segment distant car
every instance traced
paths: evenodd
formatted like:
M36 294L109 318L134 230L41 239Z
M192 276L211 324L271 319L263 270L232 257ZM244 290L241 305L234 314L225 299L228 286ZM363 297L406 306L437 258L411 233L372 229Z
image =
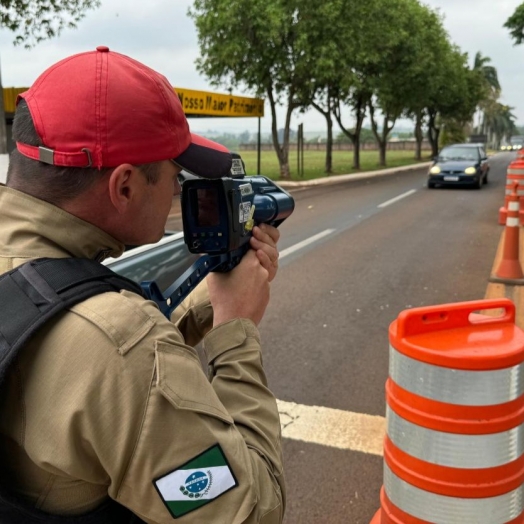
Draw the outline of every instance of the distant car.
M428 188L433 188L439 185L446 185L467 186L479 189L488 182L489 165L486 153L482 145L476 144L455 144L443 148L429 170L427 184Z
M501 151L512 151L513 149L514 148L510 145L501 145L500 148Z
M510 145L510 149L514 150L514 151L522 149L524 145L524 137L519 135L516 135L511 137L509 141Z

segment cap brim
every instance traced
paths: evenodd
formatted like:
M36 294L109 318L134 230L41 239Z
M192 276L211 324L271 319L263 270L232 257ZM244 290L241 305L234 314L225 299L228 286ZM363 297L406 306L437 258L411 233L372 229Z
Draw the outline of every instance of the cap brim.
M191 133L192 140L190 145L183 153L172 160L179 166L190 173L203 178L214 179L220 178L226 176L230 176L232 164L232 156L229 150L224 146L198 135Z

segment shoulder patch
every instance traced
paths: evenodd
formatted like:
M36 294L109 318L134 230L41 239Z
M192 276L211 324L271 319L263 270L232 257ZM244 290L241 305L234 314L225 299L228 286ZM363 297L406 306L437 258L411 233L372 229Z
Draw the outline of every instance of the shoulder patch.
M239 485L219 444L217 444L210 448L169 473L153 481L155 488L172 516L176 519L201 507L211 502Z

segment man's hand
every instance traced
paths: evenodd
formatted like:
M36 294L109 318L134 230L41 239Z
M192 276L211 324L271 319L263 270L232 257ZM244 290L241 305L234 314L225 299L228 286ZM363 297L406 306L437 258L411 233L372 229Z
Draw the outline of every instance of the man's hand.
M278 229L267 224L261 224L253 228L253 235L250 240L250 245L256 252L260 262L269 274L269 283L273 280L276 275L278 268L278 263L279 255L277 245L280 235Z
M207 280L209 296L213 309L213 326L238 318L246 318L252 320L257 325L261 321L268 303L270 294L269 273L262 264L254 250L248 250L238 265L232 271L225 273L212 272L208 275Z
M240 263L232 271L225 273L210 273L207 278L209 296L213 309L213 326L238 318L248 318L258 325L262 318L269 301L270 282L274 279L278 268L278 255L277 244L280 234L276 228L265 224L253 228L253 235L250 241L251 249L244 255Z

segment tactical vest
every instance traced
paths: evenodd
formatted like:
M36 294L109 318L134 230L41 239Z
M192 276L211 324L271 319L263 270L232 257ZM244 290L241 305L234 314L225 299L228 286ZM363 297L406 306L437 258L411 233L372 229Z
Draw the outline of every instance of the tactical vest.
M0 389L3 384L12 363L31 336L49 319L63 310L92 296L106 292L119 292L123 289L142 295L141 287L132 281L118 275L100 263L87 259L66 258L62 259L49 259L45 258L28 262L17 268L0 276L0 356ZM125 507L110 499L100 507L89 513L73 517L51 515L31 507L14 493L10 492L6 486L0 485L0 524L7 524L136 524L144 522Z

